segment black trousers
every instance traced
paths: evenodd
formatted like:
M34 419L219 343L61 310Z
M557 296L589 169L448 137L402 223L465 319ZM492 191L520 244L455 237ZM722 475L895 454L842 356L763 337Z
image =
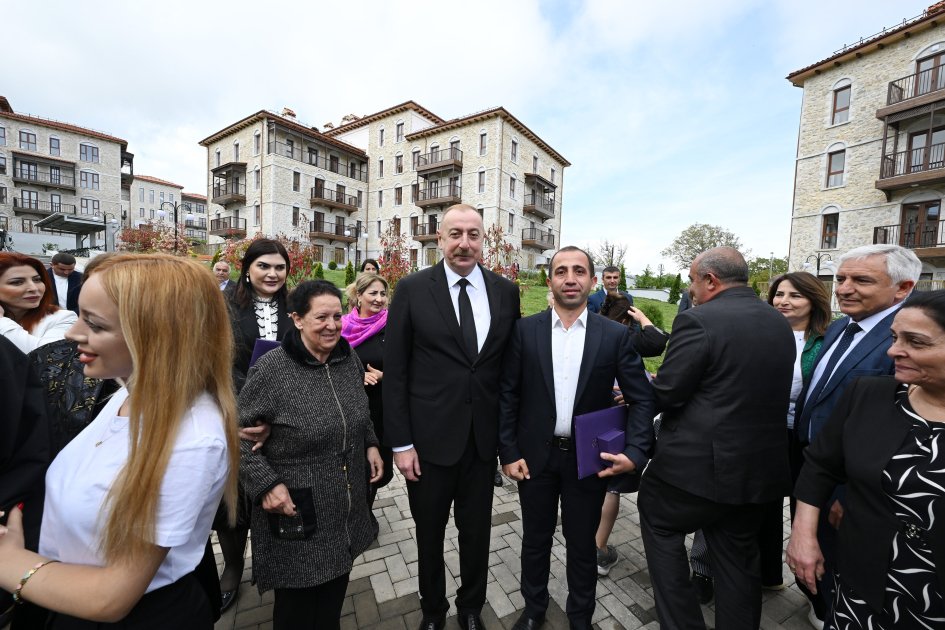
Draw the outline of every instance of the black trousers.
M644 474L638 496L642 536L660 624L664 630L704 630L705 626L695 587L691 585L685 543L686 534L701 528L708 544L710 562L713 569L716 598L715 622L718 630L755 630L759 627L761 612L761 590L760 565L757 535L761 520L762 506L753 504L741 505L722 504L688 493L651 475Z
M418 549L418 578L422 610L425 618L444 618L450 607L446 598L445 565L443 555L445 532L452 504L458 535L460 562L460 583L456 595L457 613L479 614L486 600L493 491L494 459L484 460L479 458L474 438L470 433L466 449L458 462L451 466L439 466L420 459L421 476L417 482L407 482L409 504L416 527L415 531Z
M567 549L566 570L568 589L566 608L571 628L592 628L591 620L596 604L595 594L597 581L596 548L595 536L607 487L607 480L594 476L578 480L575 451L564 451L552 447L546 467L539 475L518 483L523 523L521 590L525 603L525 612L532 618L543 617L549 603L548 587L551 551L558 513L558 503L560 497L563 533Z
M297 589L274 589L273 624L274 630L336 630L340 627L340 618L350 574L345 574L330 581L313 587Z

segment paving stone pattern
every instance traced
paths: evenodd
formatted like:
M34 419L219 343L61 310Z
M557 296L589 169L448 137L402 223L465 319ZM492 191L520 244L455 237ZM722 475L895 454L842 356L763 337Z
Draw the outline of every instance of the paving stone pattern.
M404 480L398 472L391 483L379 492L374 508L380 527L378 540L355 562L342 613L342 629L413 630L419 626L421 616L417 576L417 550ZM597 587L597 605L593 621L600 630L658 628L652 591L643 551L635 494L621 496L621 510L610 541L618 550L620 560L607 577L600 578ZM492 630L510 629L523 609L525 604L519 591L521 532L521 513L516 486L507 480L505 486L495 489L489 562L490 570L486 606L482 613L483 622ZM246 565L237 603L216 624L215 630L271 628L273 595L271 591L261 596L251 582L251 551L248 544ZM806 600L794 585L781 591L765 592L761 626L762 630L809 630ZM565 571L565 549L559 521L554 544L549 588L552 599L544 628L549 630L566 629L568 624L564 610L567 593ZM459 578L458 533L450 518L445 545L447 596L453 599ZM452 601L446 629L458 629ZM702 608L708 625L714 625L714 611L712 605ZM793 584L792 575L784 568L785 583ZM785 508L785 542L790 532ZM215 547L218 564L222 563L219 547Z

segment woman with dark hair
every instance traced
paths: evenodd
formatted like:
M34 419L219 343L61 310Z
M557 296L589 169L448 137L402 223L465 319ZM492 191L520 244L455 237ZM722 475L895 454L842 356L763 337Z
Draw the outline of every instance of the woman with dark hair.
M235 289L225 292L229 305L235 345L234 354L233 377L237 392L242 388L257 339L278 341L291 329L291 321L288 314L286 281L290 268L289 256L284 246L275 239L255 239L247 249L241 261L240 272ZM230 529L222 520L222 510L215 524L224 561L224 569L220 582L222 597L221 610L225 611L235 602L243 570L246 540L249 524L248 509L241 502L236 526Z
M39 346L64 338L65 333L78 318L75 313L58 307L55 302L48 275L41 262L34 258L14 252L0 252L0 334L16 345L22 352L27 353Z
M812 591L825 569L817 537L818 515L837 485L846 484L846 503L838 534L837 569L831 627L843 629L940 628L945 617L945 431L945 291L914 293L899 310L889 330L894 341L886 353L895 363L895 377L862 377L847 388L830 418L805 452L806 460L795 488L797 510L786 555L788 567Z
M804 384L811 378L815 359L823 342L823 335L831 320L830 299L824 284L812 274L802 271L788 273L775 278L768 290L768 302L788 319L794 332L797 348L787 421L789 456L793 479L796 479L804 459L793 434L794 428L795 402ZM784 587L782 575L783 559L783 502L773 502L766 510L759 535L762 581L763 587L770 590L779 590Z
M239 397L240 425L246 427L266 422L272 431L261 450L254 450L248 441L241 444L241 475L245 490L252 501L253 576L261 593L274 588L273 628L279 629L316 628L323 630L339 627L340 615L353 560L369 546L375 535L369 517L368 484L381 480L384 467L371 421L364 385L364 367L341 333L341 292L327 281L305 281L288 298L295 327L282 339L281 346L264 355L251 369Z
M362 264L360 268L360 272L366 272L376 274L380 273L380 267L378 262L374 259L367 258Z

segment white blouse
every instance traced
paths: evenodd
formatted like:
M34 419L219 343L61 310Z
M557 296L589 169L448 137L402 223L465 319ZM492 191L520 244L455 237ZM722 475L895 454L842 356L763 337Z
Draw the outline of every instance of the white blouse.
M77 320L77 315L72 311L61 309L48 315L38 322L32 331L28 332L19 324L9 317L0 317L0 334L16 345L23 353L28 353L40 346L63 339L67 331Z
M127 461L130 442L128 418L116 415L129 394L124 387L115 393L97 417L59 453L47 471L45 500L39 549L41 555L64 562L104 567L105 561L100 549L107 513L103 508L104 501L117 476ZM203 555L214 515L220 502L228 472L227 448L221 413L212 397L204 392L183 417L160 491L154 544L170 549L145 592L171 584L195 569Z

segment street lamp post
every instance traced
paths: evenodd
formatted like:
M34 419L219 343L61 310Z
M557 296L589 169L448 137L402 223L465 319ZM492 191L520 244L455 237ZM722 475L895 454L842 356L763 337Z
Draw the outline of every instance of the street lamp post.
M173 209L174 232L174 250L176 255L179 250L179 221L178 216L181 203L177 202L164 201L160 205L158 212L158 216L163 219L167 214L163 209L165 205L169 205ZM185 220L189 222L194 221L194 216L190 211L190 207L188 203L187 208L188 212L185 216Z
M105 251L108 252L108 230L109 226L117 226L119 223L117 215L108 212L96 214L96 218L101 218L105 229ZM121 215L121 221L124 222L127 218L127 212L123 209Z
M349 240L347 243L347 263L351 263L350 251L351 243ZM346 228L344 233L346 237L350 237L352 233L350 229L351 228Z
M803 265L804 269L808 271L816 265L816 275L820 277L820 271L822 266L829 271L833 271L835 269L835 265L830 254L822 252L817 252L807 257Z

